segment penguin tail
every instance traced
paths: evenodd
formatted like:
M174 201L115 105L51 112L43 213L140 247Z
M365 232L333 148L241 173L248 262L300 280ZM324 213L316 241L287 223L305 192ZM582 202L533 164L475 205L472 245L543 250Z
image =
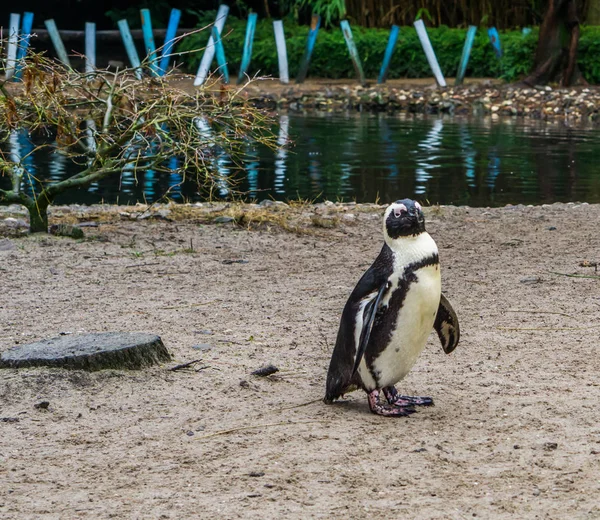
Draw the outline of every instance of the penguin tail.
M325 404L332 404L336 400L342 396L347 391L348 387L348 383L347 379L340 374L335 374L329 373L327 379L325 396L323 400Z

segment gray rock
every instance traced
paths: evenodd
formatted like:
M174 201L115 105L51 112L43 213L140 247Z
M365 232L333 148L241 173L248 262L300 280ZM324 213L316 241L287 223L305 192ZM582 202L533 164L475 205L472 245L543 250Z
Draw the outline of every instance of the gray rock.
M26 221L22 219L17 219L12 217L8 217L3 220L4 224L12 228L27 228L30 226L29 225Z
M71 369L96 370L105 369L138 369L163 362L170 361L171 357L159 336L151 334L143 333L111 332L63 336L24 345L14 347L0 354L0 368L15 368L39 366L61 367Z
M198 345L194 345L191 347L195 350L202 351L208 351L212 349L212 346L209 344L196 344Z
M16 249L14 242L8 239L0 239L0 251L10 251Z
M225 216L219 216L214 219L214 223L216 223L220 224L233 222L235 220L233 217Z
M84 234L83 230L76 226L68 224L59 224L50 226L50 233L57 236L62 236L69 237L75 239L80 239L84 238Z

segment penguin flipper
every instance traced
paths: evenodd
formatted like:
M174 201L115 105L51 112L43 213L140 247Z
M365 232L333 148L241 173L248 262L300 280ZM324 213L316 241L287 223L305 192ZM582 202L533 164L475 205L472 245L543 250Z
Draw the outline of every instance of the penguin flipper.
M460 331L458 318L448 299L442 294L434 324L434 327L438 335L445 353L449 354L455 349L458 344L460 336Z
M381 299L388 285L387 280L386 283L382 284L379 289L376 297L369 301L363 312L363 326L360 337L360 342L357 350L352 373L353 376L358 368L366 350L369 340L375 317L378 310Z

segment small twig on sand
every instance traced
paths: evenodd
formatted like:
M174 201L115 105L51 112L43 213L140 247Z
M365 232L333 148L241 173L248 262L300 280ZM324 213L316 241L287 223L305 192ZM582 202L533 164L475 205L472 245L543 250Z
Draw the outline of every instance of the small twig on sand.
M150 263L134 264L125 266L125 268L136 268L149 266L160 265L160 263L158 262L152 262L154 263Z
M187 368L193 365L194 364L202 361L201 359L197 359L192 361L177 365L168 369L171 371L176 371L182 369ZM200 369L208 368L208 364L207 366L198 368L197 370L202 370Z
M289 425L305 424L325 422L325 418L320 420L296 421L285 421L274 423L270 423L259 425L254 425L246 426L224 430L219 431L199 437L194 438L197 440L209 438L211 437L233 433L246 430L261 428Z
M600 280L600 276L592 275L571 274L565 273L561 273L552 271L548 271L549 273L562 276L578 278L587 278L596 279Z
M182 308L195 307L202 306L206 305L220 301L221 300L213 300L211 301L191 304L176 306L167 307L163 307L163 310L184 309Z
M317 399L302 403L280 408L275 411L281 411L293 409L310 405L315 403L322 402L322 398L318 398L320 399Z
M580 330L585 330L593 328L597 328L600 327L600 324L596 325L581 327L561 327L557 328L549 327L514 328L508 327L495 327L499 330L510 331L557 331Z
M573 316L561 312L545 311L523 310L507 310L506 312L519 313L523 313L544 314L550 314L559 315L571 318L573 318Z

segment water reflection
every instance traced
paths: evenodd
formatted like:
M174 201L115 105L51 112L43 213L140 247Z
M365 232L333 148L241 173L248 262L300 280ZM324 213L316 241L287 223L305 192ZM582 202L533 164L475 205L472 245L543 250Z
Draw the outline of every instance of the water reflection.
M417 144L417 155L416 160L417 166L415 170L415 183L414 194L421 195L427 192L427 183L432 177L431 171L439 167L439 153L441 149L443 124L442 119L435 119L433 123L432 127L423 140Z
M203 158L218 173L217 196L231 197L229 180L235 178L238 182L235 188L255 200L270 198L282 200L301 198L312 199L372 201L377 199L386 202L405 197L414 197L429 203L464 204L478 206L575 200L600 202L600 176L596 173L598 130L575 129L539 121L526 124L516 119L502 121L413 117L405 115L314 114L310 115L282 114L273 130L277 137L278 149L274 151L248 142L242 166L237 165L215 145L216 136L205 118L197 117L194 123L207 145ZM167 164L170 171L163 174L152 170L136 173L131 165L113 178L103 179L86 190L73 191L60 197L57 202L91 203L100 201L125 203L156 200L165 194L175 200L199 200L198 189L191 183L184 183L177 157L170 157ZM4 146L10 158L23 168L22 187L30 192L37 187L36 179L57 181L78 172L80 168L52 149L36 149L37 143L24 132L12 132ZM86 140L89 147L94 145L95 128L88 122ZM140 148L133 143L128 152L133 158ZM3 176L0 180L1 187L10 186L9 179Z
M287 146L289 139L289 116L284 114L279 117L279 129L277 143L276 157L274 165L275 182L274 183L275 193L279 195L285 194L286 168L286 161L288 156L287 151Z

